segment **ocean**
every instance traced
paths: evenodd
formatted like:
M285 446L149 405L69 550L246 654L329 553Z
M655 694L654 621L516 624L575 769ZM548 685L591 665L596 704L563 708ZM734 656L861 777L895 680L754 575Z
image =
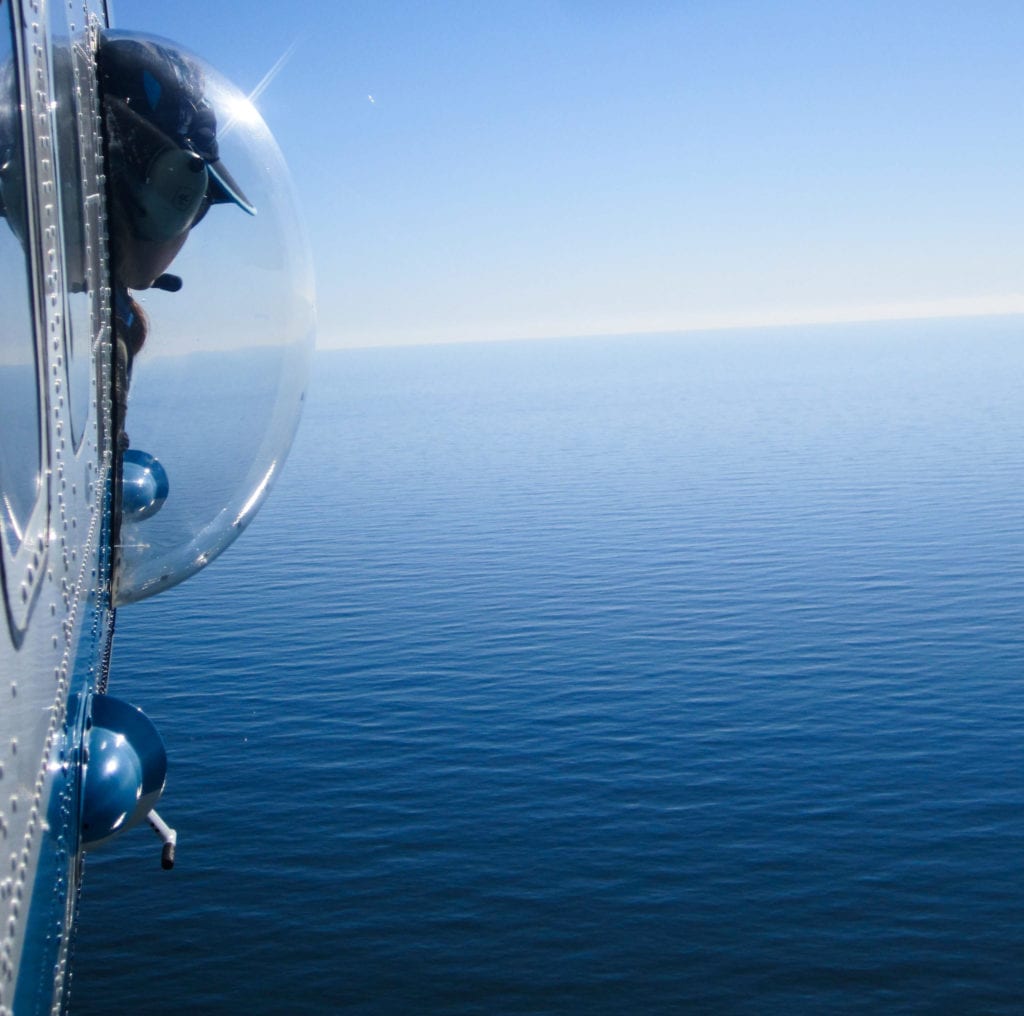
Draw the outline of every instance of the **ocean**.
M143 828L88 858L73 965L72 1016L106 1013L597 1014L1021 1013L1024 999L1024 318L1003 318L317 353L306 413L284 475L249 532L205 572L155 599L120 610L110 691L143 706L168 743L170 774L160 813L180 832L177 868L161 872L158 840Z

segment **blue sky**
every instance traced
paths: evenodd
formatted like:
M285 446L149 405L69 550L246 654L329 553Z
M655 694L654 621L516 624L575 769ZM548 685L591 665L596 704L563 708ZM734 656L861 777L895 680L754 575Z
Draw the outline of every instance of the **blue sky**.
M115 24L173 37L209 59L248 93L296 39L297 48L257 103L288 158L312 245L318 284L320 346L354 346L631 332L796 321L1024 312L1024 60L1024 5L1018 2L681 2L538 0L498 3L314 2L263 8L232 2L114 0Z

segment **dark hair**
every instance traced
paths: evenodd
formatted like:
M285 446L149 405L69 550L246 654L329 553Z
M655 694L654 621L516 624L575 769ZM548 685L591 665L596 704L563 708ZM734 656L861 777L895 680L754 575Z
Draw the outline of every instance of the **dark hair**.
M117 286L115 293L114 323L115 341L123 343L127 356L127 369L130 375L131 367L135 357L144 345L148 332L148 319L140 304L124 288Z

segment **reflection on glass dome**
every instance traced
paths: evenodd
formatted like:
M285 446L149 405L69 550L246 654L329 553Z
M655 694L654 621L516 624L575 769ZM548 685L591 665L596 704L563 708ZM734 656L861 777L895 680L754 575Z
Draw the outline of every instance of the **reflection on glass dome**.
M141 599L182 581L216 557L248 525L279 473L295 432L307 381L314 329L314 296L311 264L283 158L262 118L245 96L211 68L170 42L132 33L105 33L99 59L111 153L111 236L122 391L127 390L127 406L119 409L129 445L128 464L153 459L165 473L166 500L157 511L134 511L124 498L113 597L115 606ZM183 110L193 122L183 128Z

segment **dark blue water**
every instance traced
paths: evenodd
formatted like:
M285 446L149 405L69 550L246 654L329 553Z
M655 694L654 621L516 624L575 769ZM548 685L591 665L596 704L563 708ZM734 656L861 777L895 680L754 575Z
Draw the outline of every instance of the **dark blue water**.
M162 874L157 840L141 829L88 860L73 983L73 1012L219 1013L1020 1013L1024 996L1024 322L1014 319L649 338L323 353L292 461L257 523L221 561L182 587L121 612L111 690L146 707L168 742L172 771L162 811L181 833L178 868Z

